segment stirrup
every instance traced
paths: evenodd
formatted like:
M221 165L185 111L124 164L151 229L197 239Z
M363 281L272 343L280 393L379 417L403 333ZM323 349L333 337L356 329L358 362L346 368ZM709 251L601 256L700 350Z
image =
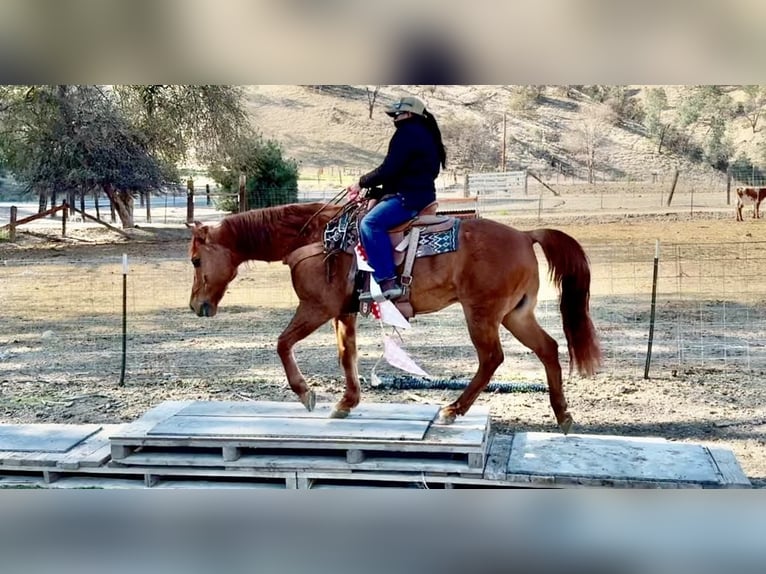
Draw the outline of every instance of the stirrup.
M404 289L400 286L395 286L383 292L382 295L385 299L390 300L394 300L399 298L403 295Z
M360 303L369 302L373 301L374 299L370 291L365 291L367 292L360 293L358 299Z
M400 286L396 286L382 292L381 296L386 300L395 300L401 297L404 293L404 289ZM359 297L359 302L363 303L370 302L374 301L375 299L371 293L372 292L367 291L360 294Z

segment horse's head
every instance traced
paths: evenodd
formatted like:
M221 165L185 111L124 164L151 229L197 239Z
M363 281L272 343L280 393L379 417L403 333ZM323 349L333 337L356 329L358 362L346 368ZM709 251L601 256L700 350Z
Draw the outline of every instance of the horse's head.
M187 225L192 231L192 238L190 248L190 256L194 269L194 277L190 301L190 308L199 316L213 317L216 313L218 305L224 294L229 283L236 277L238 264L231 250L217 242L215 229L195 221L194 225Z

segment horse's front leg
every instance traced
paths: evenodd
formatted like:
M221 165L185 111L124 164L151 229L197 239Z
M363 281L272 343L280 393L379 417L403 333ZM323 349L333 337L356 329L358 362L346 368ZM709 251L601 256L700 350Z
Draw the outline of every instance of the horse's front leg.
M344 314L334 319L333 323L336 334L339 362L343 369L345 377L346 387L343 397L336 405L330 416L334 418L346 418L351 410L359 404L361 391L357 366L356 323L356 314Z
M310 412L314 409L316 401L315 393L309 389L304 377L297 364L294 357L293 348L297 343L310 335L331 318L324 309L317 305L311 305L302 301L299 305L295 314L286 328L278 338L277 351L284 368L290 387L298 396L300 400Z

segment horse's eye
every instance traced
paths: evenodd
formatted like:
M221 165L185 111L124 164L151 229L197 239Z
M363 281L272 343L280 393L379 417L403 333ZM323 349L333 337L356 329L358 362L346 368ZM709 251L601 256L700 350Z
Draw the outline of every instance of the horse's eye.
M201 261L199 257L195 257L191 259L191 261L192 265L196 268L200 267L201 263Z

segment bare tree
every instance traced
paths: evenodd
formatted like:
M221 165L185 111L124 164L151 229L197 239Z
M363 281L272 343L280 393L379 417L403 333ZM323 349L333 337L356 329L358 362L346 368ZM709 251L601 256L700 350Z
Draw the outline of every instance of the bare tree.
M597 104L584 112L583 117L575 127L563 140L563 147L575 156L587 169L588 183L595 183L595 174L599 159L603 150L603 145L607 140L607 136L613 122L614 114L607 105Z
M379 93L380 87L378 84L371 89L368 85L366 88L366 92L368 104L369 115L369 119L373 119L373 113L376 101Z
M446 116L440 123L445 145L449 151L451 166L473 170L484 169L491 166L493 168L499 164L501 159L500 139L498 135L499 128L502 118L494 116L490 117L483 121L477 118L456 118L452 116Z

